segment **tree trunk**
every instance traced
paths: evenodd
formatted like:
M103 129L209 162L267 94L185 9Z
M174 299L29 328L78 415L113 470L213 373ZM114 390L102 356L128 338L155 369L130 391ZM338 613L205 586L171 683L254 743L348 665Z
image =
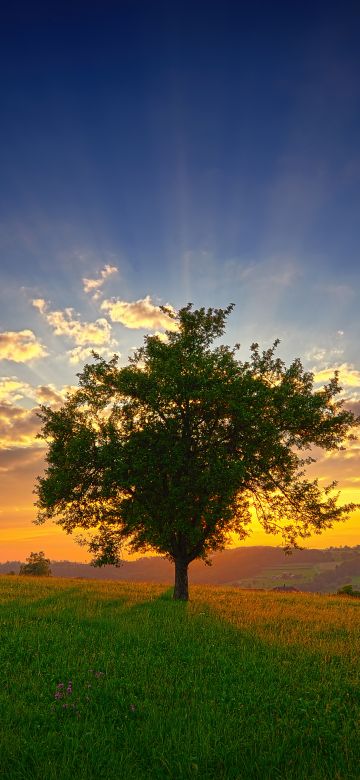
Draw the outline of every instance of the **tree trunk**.
M180 600L187 601L189 597L188 590L188 563L181 558L175 558L175 584L173 596L173 600Z

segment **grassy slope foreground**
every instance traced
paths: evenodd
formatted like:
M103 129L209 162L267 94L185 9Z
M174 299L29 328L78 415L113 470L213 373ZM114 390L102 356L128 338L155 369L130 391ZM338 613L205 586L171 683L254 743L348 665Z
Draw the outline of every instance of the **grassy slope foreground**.
M280 779L293 778L334 780L360 778L360 674L360 601L332 596L239 591L234 589L193 586L189 604L174 603L165 586L127 583L0 577L0 648L1 670L0 701L0 778L52 780L172 778Z

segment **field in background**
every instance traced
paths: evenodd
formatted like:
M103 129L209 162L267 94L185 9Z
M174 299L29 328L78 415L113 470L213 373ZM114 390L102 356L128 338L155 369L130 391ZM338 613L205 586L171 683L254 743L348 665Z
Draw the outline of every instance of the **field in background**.
M230 548L211 556L213 563L211 567L205 566L203 561L194 561L189 568L189 577L191 584L232 585L244 588L271 588L286 585L308 592L336 593L338 589L350 583L357 590L360 579L360 546L341 548L296 550L290 555L286 555L281 547L248 547ZM95 567L90 565L66 561L51 561L52 574L56 577L148 582L172 583L174 579L174 568L170 562L160 557L144 557L134 561L123 561L119 568L113 566ZM20 569L20 561L9 561L0 565L0 574L18 573Z
M335 561L312 564L300 563L295 563L287 557L282 564L265 569L255 576L240 578L231 583L242 588L262 588L269 589L283 585L296 587L297 589L301 589L305 586L311 583L321 574L334 572L339 564ZM349 584L352 584L353 577L347 577Z
M186 778L245 780L259 779L360 780L360 601L349 598L296 593L249 592L224 587L192 586L189 604L173 603L170 592L163 585L8 577L0 577L1 684L0 693L0 777L8 779L87 780L128 780Z

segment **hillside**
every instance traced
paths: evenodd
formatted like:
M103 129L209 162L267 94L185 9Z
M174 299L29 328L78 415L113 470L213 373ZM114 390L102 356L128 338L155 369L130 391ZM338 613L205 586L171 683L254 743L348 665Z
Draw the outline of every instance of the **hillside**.
M350 548L334 548L323 550L314 549L298 550L287 556L280 547L265 547L236 548L212 555L212 566L205 566L202 561L196 561L190 566L189 575L191 584L233 585L244 588L272 588L281 585L293 586L300 590L318 592L333 592L344 585L350 583L357 586L360 581L360 547ZM108 566L97 568L87 564L65 561L51 561L52 576L107 580L169 583L173 582L173 565L161 557L147 557L132 561L124 561L120 567ZM11 561L0 565L0 573L18 572L20 568L20 561Z

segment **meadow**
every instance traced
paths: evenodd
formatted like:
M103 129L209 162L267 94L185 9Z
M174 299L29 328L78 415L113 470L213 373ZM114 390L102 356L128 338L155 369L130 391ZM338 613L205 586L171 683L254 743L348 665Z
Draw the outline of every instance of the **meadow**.
M0 777L9 780L105 780L178 779L268 780L360 780L360 600L343 597L295 593L277 593L208 586L192 586L188 603L173 602L171 589L163 585L5 576L0 578Z

